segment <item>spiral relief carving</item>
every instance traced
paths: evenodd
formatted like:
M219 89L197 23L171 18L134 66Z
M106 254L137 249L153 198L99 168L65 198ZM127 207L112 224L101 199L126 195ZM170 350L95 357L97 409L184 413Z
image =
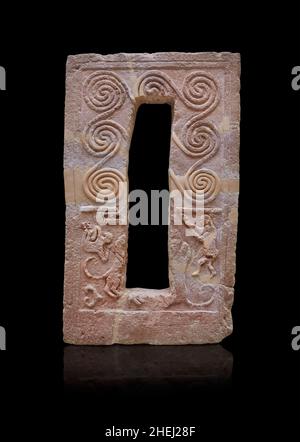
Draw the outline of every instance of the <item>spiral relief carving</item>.
M117 75L111 72L104 71L102 72L95 72L88 76L84 82L84 97L85 101L90 108L101 114L109 115L122 106L125 100L127 92L127 88L126 86Z
M167 75L158 71L150 71L141 76L138 83L138 94L141 96L149 96L158 99L161 97L172 97L177 96L187 107L198 111L199 115L197 115L202 117L213 111L219 102L219 94L217 84L213 77L201 71L197 71L190 74L184 80L182 91L181 92Z
M215 199L219 192L220 192L221 184L220 180L216 173L209 169L196 169L198 162L196 162L187 172L185 176L177 176L170 168L170 177L176 187L182 193L186 195L184 196L195 201L204 199L205 204ZM190 195L188 192L185 191L190 191Z
M99 169L97 165L90 169L87 173L84 180L83 187L86 194L90 199L96 202L103 203L110 199L117 198L119 193L119 188L120 182L125 182L125 178L122 173L115 169L111 168L107 168Z
M190 74L186 77L183 86L182 92L185 99L189 102L192 107L200 112L202 117L207 114L214 110L218 103L219 99L218 89L217 85L215 81L211 76L206 73L199 71Z
M176 87L167 76L158 71L153 71L146 73L140 77L139 82L138 91L139 95L146 96L170 96L174 95L174 91L176 94Z
M127 134L124 128L119 124L113 121L107 120L102 120L102 117L97 117L87 124L83 134L83 144L86 150L91 154L98 157L102 157L109 154L113 155L117 152L123 140L126 141L127 139Z
M210 158L215 155L219 148L220 142L220 138L217 130L213 124L208 122L204 122L198 117L189 120L183 129L182 135L183 141L182 143L177 136L173 133L173 139L183 152L190 156L200 158L198 159L206 160Z
M195 196L198 192L203 192L204 196L204 202L206 203L213 200L220 191L220 181L216 173L211 170L207 169L200 169L198 170L190 171L186 174L184 182L184 186L185 190L191 190Z

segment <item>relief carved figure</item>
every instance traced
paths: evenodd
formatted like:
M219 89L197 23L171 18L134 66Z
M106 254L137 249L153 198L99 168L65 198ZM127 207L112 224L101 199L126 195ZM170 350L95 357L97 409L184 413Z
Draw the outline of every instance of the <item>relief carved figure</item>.
M83 247L86 252L93 253L97 254L101 261L106 262L108 261L109 253L112 241L113 236L111 232L106 232L102 233L101 227L97 224L93 225L88 222L83 222L81 225L82 230L84 231L83 242Z
M201 270L202 266L206 265L210 273L211 279L216 275L216 271L214 266L214 262L218 256L219 252L216 246L217 230L213 222L211 217L208 215L204 215L204 226L202 227L196 225L189 222L188 218L184 216L184 222L186 226L190 229L189 235L195 237L199 241L201 246L200 253L200 257L197 262L198 269L191 275L195 276L199 275Z
M122 234L109 248L113 257L112 259L112 263L108 270L104 273L100 275L95 274L90 271L88 267L89 263L94 262L97 266L97 258L93 257L89 257L85 260L83 264L83 268L85 275L89 278L96 280L105 280L104 292L108 295L113 298L117 298L121 296L121 290L123 287L123 279L124 268L126 261L126 243L127 243L125 234Z
M127 243L125 234L123 234L115 241L112 247L112 252L114 256L112 265L110 268L103 276L106 282L104 290L109 296L113 297L117 297L121 296L121 291L123 283L123 274L126 258L126 249Z

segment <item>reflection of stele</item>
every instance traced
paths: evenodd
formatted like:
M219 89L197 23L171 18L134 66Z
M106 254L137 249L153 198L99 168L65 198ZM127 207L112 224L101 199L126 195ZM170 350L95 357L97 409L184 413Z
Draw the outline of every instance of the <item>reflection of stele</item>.
M187 227L192 229L190 235L196 237L200 242L202 246L201 254L200 258L197 263L198 267L196 271L192 273L193 277L199 275L202 266L206 264L210 272L210 277L212 278L216 275L216 271L213 265L214 260L217 258L219 252L216 246L217 229L216 229L210 216L208 215L204 215L204 224L203 228L197 225L190 223L186 216L184 218L184 222Z

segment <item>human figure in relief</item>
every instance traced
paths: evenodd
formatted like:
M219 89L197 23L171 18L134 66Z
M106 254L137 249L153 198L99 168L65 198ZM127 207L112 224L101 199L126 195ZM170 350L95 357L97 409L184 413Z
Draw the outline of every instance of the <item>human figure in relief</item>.
M193 236L198 239L202 246L201 250L201 254L199 259L197 263L198 269L192 273L192 276L196 276L200 273L202 266L207 265L210 273L210 277L212 278L216 275L216 271L213 264L219 253L218 249L216 247L217 230L213 223L212 218L208 215L204 215L204 223L203 227L198 226L200 225L190 223L190 222L186 216L184 218L184 222L187 227L191 229L190 236Z
M104 289L107 294L112 297L117 297L121 296L120 290L122 285L123 273L123 268L125 264L126 254L126 237L124 233L113 244L111 249L114 256L113 263L109 270L102 276L106 283Z

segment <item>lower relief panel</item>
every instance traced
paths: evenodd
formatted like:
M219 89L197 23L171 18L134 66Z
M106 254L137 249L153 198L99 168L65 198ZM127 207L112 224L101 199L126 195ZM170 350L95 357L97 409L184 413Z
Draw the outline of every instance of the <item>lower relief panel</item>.
M127 226L101 226L97 224L95 212L83 213L75 206L67 206L67 229L65 294L64 319L64 339L66 343L94 345L101 344L107 345L115 343L130 344L150 343L164 345L214 343L219 342L232 332L231 307L233 300L233 289L223 284L225 259L217 245L225 240L219 235L212 219L216 216L222 221L222 213L214 216L205 215L206 224L201 236L188 225L169 227L169 266L170 288L164 289L126 288L127 240Z

